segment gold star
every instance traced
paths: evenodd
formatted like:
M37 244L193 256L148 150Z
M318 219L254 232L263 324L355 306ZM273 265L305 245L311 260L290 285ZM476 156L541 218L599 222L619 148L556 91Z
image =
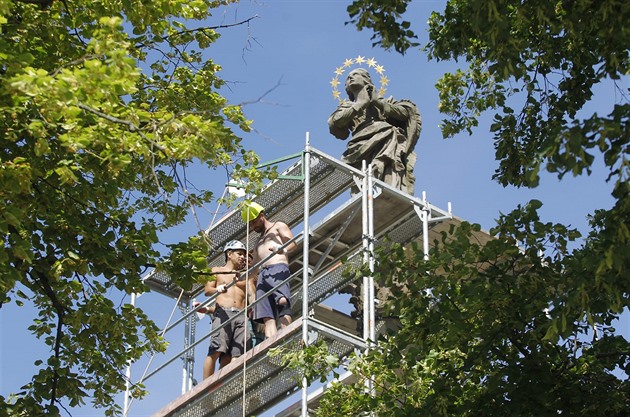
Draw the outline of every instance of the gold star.
M357 58L351 59L345 59L342 65L334 70L335 75L330 82L333 92L333 97L341 103L347 102L346 100L341 98L337 88L344 83L339 81L339 77L343 75L346 69L356 65L366 64L369 68L373 68L380 76L380 88L378 91L379 96L383 97L386 91L386 87L390 80L383 74L385 69L382 65L378 65L377 61L374 57L367 59L363 56L359 55Z

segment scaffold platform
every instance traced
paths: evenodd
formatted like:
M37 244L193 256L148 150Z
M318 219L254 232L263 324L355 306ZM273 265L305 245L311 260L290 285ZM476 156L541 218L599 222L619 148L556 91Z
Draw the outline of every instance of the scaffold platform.
M298 248L291 253L290 266L294 322L274 337L263 342L160 410L153 417L181 416L189 417L260 415L300 388L294 371L282 366L280 357L268 357L269 349L280 347L287 349L298 348L304 344L304 324L309 328L309 342L325 339L332 353L345 357L356 349L363 350L366 346L365 335L358 334L362 326L361 321L321 305L325 300L362 277L344 272L365 262L365 230L362 220L366 200L361 189L365 174L318 150L307 146L307 151L275 180L266 186L253 200L264 207L267 219L284 221L294 232ZM424 250L452 226L462 222L447 210L440 209L424 199L409 195L375 179L370 193L373 213L373 241L377 248L395 243L406 244L412 241L425 242ZM238 211L228 213L206 232L214 245L209 257L210 266L223 265L222 246L230 240L241 240L252 248L259 234L249 235ZM165 273L150 273L143 280L153 290L177 300L183 292ZM303 276L307 276L308 316L302 316ZM315 406L326 385L308 395L309 407ZM300 233L294 231L304 227L305 213L312 218L320 217L317 223ZM301 406L293 403L281 416L298 416ZM190 300L203 291L203 286L199 285L182 294ZM480 231L478 239L487 240L490 236ZM305 160L311 161L306 171ZM311 172L307 179L304 172ZM304 245L308 248L305 258Z
M356 186L363 173L316 149L311 148L309 211L311 216L315 216L322 208L337 204L336 208L328 213L324 219L311 229L309 265L313 273L333 267L342 257L351 255L361 244L362 235L361 224L361 193L351 194L350 188ZM395 241L403 243L420 236L422 224L415 210L427 210L432 228L441 222L454 218L450 213L416 197L409 195L375 179L378 191L374 199L375 233L377 238L387 235ZM304 206L303 165L303 160L298 160L283 172L280 177L269 184L254 200L264 207L267 218L282 220L293 230L303 222ZM210 267L223 265L222 247L229 241L236 240L246 241L246 227L238 210L233 210L217 221L213 227L207 230L207 234L214 245L208 257ZM143 280L153 290L174 299L180 298L181 290L166 273L151 271ZM303 235L296 240L300 247L293 252L290 267L293 273L300 271L304 263L302 253ZM185 298L192 298L203 292L203 285L198 284L183 294ZM250 234L247 246L252 247L258 238L258 234ZM292 281L292 287L300 287L302 278L296 274L296 279Z
M193 417L218 416L243 417L243 386L246 390L245 401L246 415L259 415L275 405L297 389L299 380L295 372L283 366L281 356L268 356L270 349L280 347L287 349L301 349L301 337L302 317L292 323L280 333L256 346L243 357L236 358L232 362L156 413L153 417L170 416ZM325 339L331 353L344 357L352 352L355 346L351 341L355 341L357 349L366 347L355 330L353 332L347 324L356 321L338 312L319 306L310 320L317 325L319 330L311 333L313 342ZM247 365L243 373L243 364L246 360ZM344 322L347 328L342 329ZM327 328L334 329L326 332Z

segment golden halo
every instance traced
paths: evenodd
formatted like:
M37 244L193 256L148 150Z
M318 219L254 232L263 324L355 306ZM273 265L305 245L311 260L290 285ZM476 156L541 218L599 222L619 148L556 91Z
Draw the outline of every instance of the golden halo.
M337 99L340 103L344 101L341 97L338 88L340 83L339 78L347 69L354 65L359 65L366 64L369 68L373 68L380 76L380 87L378 91L378 96L383 97L386 91L386 87L390 80L383 74L385 70L383 66L377 64L377 61L373 58L367 59L359 55L357 58L351 59L346 59L341 67L336 68L334 77L331 81L333 98Z

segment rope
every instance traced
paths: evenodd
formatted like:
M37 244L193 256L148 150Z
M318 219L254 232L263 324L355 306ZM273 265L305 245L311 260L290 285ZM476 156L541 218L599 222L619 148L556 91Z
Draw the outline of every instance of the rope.
M172 311L160 335L163 337L172 319L184 293L184 290L182 289L175 303ZM152 353L146 366L138 383L142 383L155 356L155 353ZM209 225L209 229L212 227L219 212L221 207L221 203L218 204L217 209L214 213ZM134 399L132 396L125 411L123 409L124 415L126 415L131 406ZM228 191L228 187L225 187L222 195L219 201L222 201ZM204 273L200 275L213 275L216 273ZM248 285L246 285L246 304L247 302L247 296ZM247 309L244 309L246 320L247 318ZM244 343L245 354L247 348L246 343ZM249 267L249 263L247 258L246 262L246 266ZM249 238L249 229L247 229L247 238ZM246 278L248 278L249 273L246 273ZM245 390L243 390L243 397L245 394ZM240 271L230 271L233 272L242 272ZM248 335L245 332L245 337ZM249 329L248 325L246 329Z
M246 255L245 297L245 309L243 310L244 318L244 322L246 326L246 330L244 333L244 340L243 344L244 348L243 360L242 387L242 413L243 417L246 417L246 371L247 367L246 364L247 356L246 358L247 350L247 336L249 332L248 310L249 300L249 257L247 252ZM246 242L249 243L249 210L247 210L246 235ZM252 331L255 331L252 324ZM252 344L253 342L253 336L252 338Z
M214 212L212 220L210 221L209 228L211 228L214 223L216 217L221 207L221 204L223 203L219 203L218 207L217 205L217 210ZM228 187L225 187L222 195L220 199L218 200L221 202L225 196L226 193L228 189Z

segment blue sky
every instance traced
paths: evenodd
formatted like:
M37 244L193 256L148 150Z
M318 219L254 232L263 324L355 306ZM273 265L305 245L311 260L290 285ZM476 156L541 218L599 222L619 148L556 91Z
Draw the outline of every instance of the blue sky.
M416 196L426 190L428 200L444 210L451 201L454 215L489 229L501 212L505 213L533 198L543 200L543 220L568 224L586 231L586 215L597 208L611 207L610 186L605 183L606 172L601 169L601 160L590 177L566 178L560 183L554 176L544 175L538 188L533 190L504 188L490 179L496 167L492 139L488 131L488 117L483 120L472 136L464 135L444 141L438 127L442 117L437 110L438 96L434 84L443 73L457 68L455 63L428 62L425 54L415 49L404 55L372 48L369 31L358 32L352 25L346 25L348 0L268 0L246 1L217 12L207 25L231 24L257 15L248 25L221 30L222 38L205 53L224 69L219 73L229 84L221 91L233 104L248 103L244 108L247 117L253 120L254 132L243 134L245 147L256 151L265 162L301 151L304 147L306 131L310 133L311 146L339 158L345 148L345 142L336 139L328 133L327 118L336 106L330 83L336 70L346 59L361 56L374 59L385 68L385 73L390 80L386 95L413 100L418 105L423 118L423 130L417 145ZM0 311L0 355L2 367L0 374L0 393L5 396L23 386L35 372L34 360L48 355L46 345L31 336L27 329L36 312L6 304ZM177 360L158 375L145 382L151 392L147 398L132 405L129 416L149 416L179 395L181 388L181 362ZM174 307L174 300L150 292L139 298L137 305L145 309L161 328L166 323ZM413 23L412 28L424 43L427 20L432 10L442 10L445 2L416 0L411 4L406 18ZM220 197L226 182L225 172L196 167L189 172L189 177L199 188L212 190ZM614 86L610 84L600 87L590 107L602 113L612 105L615 94ZM198 232L192 216L187 224L163 236L165 242L176 242ZM153 359L151 370L177 352L183 336L183 329L176 329L166 336L174 345L167 355ZM201 380L201 365L209 344L203 342L196 352L195 378ZM204 228L208 226L217 206L198 211L199 222ZM72 412L75 417L100 416L103 412L87 406ZM208 318L198 323L198 338L209 330ZM133 368L132 379L137 380L144 370L147 361ZM626 319L621 328L628 333L630 325ZM112 294L113 299L123 301L122 295ZM226 207L220 207L218 217L225 213ZM623 86L628 89L628 78Z

